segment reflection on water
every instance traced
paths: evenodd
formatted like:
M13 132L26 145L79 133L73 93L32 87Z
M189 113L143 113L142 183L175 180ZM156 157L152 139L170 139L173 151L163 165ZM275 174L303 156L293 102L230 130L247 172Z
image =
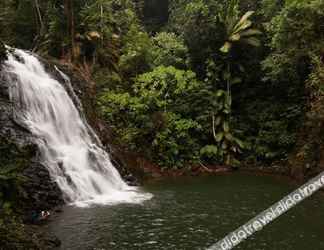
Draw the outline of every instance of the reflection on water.
M87 208L66 207L62 213L53 218L51 223L46 226L48 230L54 232L62 241L62 249L113 249L164 249L205 249L271 205L297 187L284 180L280 180L267 176L254 176L238 173L229 175L165 181L144 186L145 191L154 194L154 198L141 204L121 204L113 206L99 206ZM316 194L282 216L262 231L255 234L248 240L235 248L246 250L304 250L308 249L315 250L324 249L324 219L324 198L322 194Z

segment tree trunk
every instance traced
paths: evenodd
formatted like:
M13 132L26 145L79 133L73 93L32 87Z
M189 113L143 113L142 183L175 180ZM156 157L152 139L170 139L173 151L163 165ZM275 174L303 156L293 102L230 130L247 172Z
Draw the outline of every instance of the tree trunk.
M67 30L68 34L70 37L70 56L69 60L73 62L75 59L75 34L74 15L73 4L73 0L64 0L64 7L65 13L67 20Z
M41 40L45 34L45 27L43 19L41 12L41 8L38 0L34 0L34 6L35 20L37 27L37 35L34 39L33 51L37 50L38 47Z

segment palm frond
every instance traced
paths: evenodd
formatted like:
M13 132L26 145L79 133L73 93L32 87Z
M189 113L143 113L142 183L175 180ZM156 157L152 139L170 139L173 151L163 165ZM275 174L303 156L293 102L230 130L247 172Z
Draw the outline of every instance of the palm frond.
M247 38L241 39L241 41L252 46L257 47L261 46L261 43L259 39L254 37L249 37Z

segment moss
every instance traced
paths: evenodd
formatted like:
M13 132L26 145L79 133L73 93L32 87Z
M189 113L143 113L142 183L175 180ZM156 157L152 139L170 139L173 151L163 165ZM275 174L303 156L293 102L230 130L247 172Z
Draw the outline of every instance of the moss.
M4 217L0 219L0 243L1 249L40 249L40 247L36 245L37 239L34 234L30 234L25 226L20 219L16 217L11 213L6 213Z

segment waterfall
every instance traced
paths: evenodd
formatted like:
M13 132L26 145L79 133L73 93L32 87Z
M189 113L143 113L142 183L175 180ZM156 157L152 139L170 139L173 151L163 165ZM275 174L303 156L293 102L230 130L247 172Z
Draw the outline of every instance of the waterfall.
M56 79L46 72L41 62L33 54L16 49L8 55L8 59L5 63L5 69L10 85L10 97L15 105L15 114L37 139L36 141L39 148L44 165L48 168L51 177L58 185L62 191L67 202L82 206L86 206L90 204L106 204L122 202L139 202L151 198L150 194L141 192L136 188L128 186L122 179L118 172L111 163L109 156L101 147L99 140L85 120L80 114L66 90ZM63 77L68 80L67 76L60 72Z

